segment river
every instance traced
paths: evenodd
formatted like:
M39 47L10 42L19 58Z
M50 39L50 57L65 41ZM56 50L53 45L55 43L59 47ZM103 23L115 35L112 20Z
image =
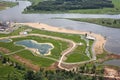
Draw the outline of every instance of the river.
M110 28L103 26L89 23L83 22L74 21L65 19L58 19L61 18L109 18L120 19L120 14L116 15L100 14L74 14L70 13L69 15L69 13L61 14L22 14L22 12L26 7L31 5L32 4L28 1L18 1L19 3L20 4L16 6L12 8L11 8L1 11L0 12L0 20L5 21L23 22L39 22L47 24L52 26L65 28L70 29L84 31L91 31L95 33L100 34L106 37L107 38L107 42L105 46L105 49L110 52L117 54L120 54L120 38L119 33L120 35L120 29ZM9 1L17 1L15 0L6 0Z

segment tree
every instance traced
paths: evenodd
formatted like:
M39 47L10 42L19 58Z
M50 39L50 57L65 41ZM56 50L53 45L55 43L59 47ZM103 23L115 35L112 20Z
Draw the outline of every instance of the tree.
M34 72L30 70L28 71L27 72L24 76L24 79L27 80L36 80L34 79L35 77Z
M3 64L7 62L7 61L6 57L3 57L2 62Z

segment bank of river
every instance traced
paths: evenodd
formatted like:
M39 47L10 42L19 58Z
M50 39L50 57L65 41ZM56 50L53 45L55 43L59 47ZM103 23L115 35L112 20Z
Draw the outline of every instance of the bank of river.
M90 31L95 33L100 34L106 37L107 41L106 46L105 44L105 49L108 51L118 54L120 54L120 36L117 35L120 34L120 29L109 28L99 25L83 22L79 22L65 19L55 19L58 18L107 18L120 19L120 14L116 15L100 14L71 14L73 13L69 14L65 13L67 14L22 14L22 12L27 6L31 5L31 3L27 1L19 1L19 5L12 8L6 10L0 11L0 20L5 21L11 21L24 23L22 22L39 22L47 24L52 26L66 28L66 29L70 29L84 31Z
M113 65L120 66L120 64L118 64L120 61L120 60L115 59L113 60L106 61L102 64Z

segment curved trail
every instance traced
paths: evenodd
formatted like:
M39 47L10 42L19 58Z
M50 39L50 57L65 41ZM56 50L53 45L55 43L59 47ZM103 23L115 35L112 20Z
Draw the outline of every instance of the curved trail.
M59 68L67 70L69 70L61 66L61 64L65 64L69 65L74 64L81 64L86 63L94 60L91 60L93 59L86 61L73 63L69 63L63 62L65 56L71 52L76 48L77 44L77 43L74 42L74 41L63 38L51 36L40 34L28 34L26 35L20 35L14 36L4 37L0 38L1 39L15 38L21 37L32 36L44 37L48 38L52 38L52 39L64 41L69 43L70 45L68 48L61 53L62 55L60 59L60 60L55 59L50 57L42 56L40 57L42 57L53 60L59 62L58 65ZM7 55L11 55L17 53L15 52L19 52L25 50L25 49L17 51L7 54Z
M36 34L30 34L26 35L20 35L14 36L4 37L0 38L1 39L15 38L21 37L32 36L44 37L48 38L52 38L52 39L64 41L69 43L71 46L68 47L70 48L67 48L64 52L63 50L62 55L59 61L53 58L48 57L44 57L58 62L59 62L58 67L63 68L59 65L62 63L64 63L63 60L63 59L65 56L66 55L72 51L76 48L76 43L71 40L66 39L58 37L48 36L49 35ZM19 52L25 50L25 49L17 51L7 54L7 55L11 55L17 53L15 52ZM42 55L42 57L43 57L43 56Z

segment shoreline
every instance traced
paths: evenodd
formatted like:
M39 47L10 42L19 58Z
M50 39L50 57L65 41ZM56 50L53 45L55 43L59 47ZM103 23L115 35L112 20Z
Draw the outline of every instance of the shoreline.
M95 54L102 54L104 51L104 46L106 42L106 40L102 35L93 33L91 32L81 31L73 30L62 28L57 27L48 25L43 23L15 23L18 24L27 25L27 26L38 29L43 30L45 30L55 32L65 33L74 34L80 34L84 35L87 34L95 38L96 39L93 47L94 49Z
M16 41L14 44L19 46L23 46L25 49L29 50L34 54L32 55L37 55L35 54L40 55L46 55L44 56L49 55L51 55L51 50L55 48L54 47L52 43L38 43L37 41L31 40L32 41L38 44L47 44L51 46L53 48L49 49L49 52L44 54L40 53L38 49L34 48L27 47L24 45L16 44Z

